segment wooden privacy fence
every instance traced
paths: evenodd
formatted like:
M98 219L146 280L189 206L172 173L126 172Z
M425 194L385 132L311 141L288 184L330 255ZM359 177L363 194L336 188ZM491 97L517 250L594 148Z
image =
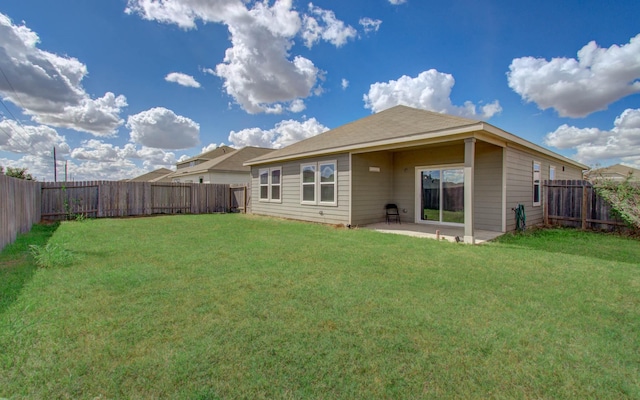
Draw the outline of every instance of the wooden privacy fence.
M584 229L599 229L612 230L618 227L626 227L625 222L613 216L611 204L598 195L591 182L582 180L555 180L544 182L546 197L546 202L544 210L544 224L553 224L565 226L578 227Z
M40 201L41 187L39 182L27 181L10 177L0 174L0 250L15 240L18 234L28 232L33 224L40 221Z
M244 202L247 196L235 195L240 190L227 184L125 182L111 181L89 181L87 182L50 182L42 183L42 191L41 214L43 219L56 220L71 218L81 215L88 217L118 217L160 214L197 214L236 211L242 211L246 209Z

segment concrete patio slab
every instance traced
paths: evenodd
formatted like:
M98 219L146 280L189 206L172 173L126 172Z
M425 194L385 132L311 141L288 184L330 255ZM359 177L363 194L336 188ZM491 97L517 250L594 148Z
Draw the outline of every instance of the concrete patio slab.
M389 224L382 222L374 224L368 224L359 228L369 229L384 233L389 233L440 240L446 240L452 242L456 242L456 237L460 238L460 240L464 240L464 228L452 226L431 224L401 223L402 224L394 223ZM475 244L481 244L494 239L504 234L499 232L480 230L475 230Z

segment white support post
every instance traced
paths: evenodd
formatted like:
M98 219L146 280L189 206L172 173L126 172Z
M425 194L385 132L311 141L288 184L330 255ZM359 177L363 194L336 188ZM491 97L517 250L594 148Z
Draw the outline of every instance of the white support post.
M475 244L474 221L473 223L474 215L474 180L475 158L475 148L476 138L467 138L465 141L464 166L464 242L468 244Z

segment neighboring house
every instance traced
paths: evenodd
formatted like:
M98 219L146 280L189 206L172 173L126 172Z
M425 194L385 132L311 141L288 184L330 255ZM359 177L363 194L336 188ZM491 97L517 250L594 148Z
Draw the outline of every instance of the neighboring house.
M396 106L248 161L252 176L252 213L318 222L356 226L385 221L385 203L398 204L404 222L459 226L464 227L464 241L474 243L475 230L506 232L515 229L514 207L524 204L528 224L532 225L543 222L543 180L551 178L556 179L581 179L586 166L534 144L485 122L401 106Z
M589 180L596 181L602 179L612 180L618 182L622 182L630 176L630 182L640 182L640 170L619 164L607 167L591 170L585 173L585 178Z
M249 183L251 177L250 172L250 167L243 165L247 160L268 154L274 150L272 149L253 147L245 147L239 150L227 151L218 157L200 162L192 166L181 167L168 176L172 182L189 183L206 183L229 184L245 184ZM201 160L202 155L193 158Z
M136 177L126 180L129 182L171 182L171 179L167 177L175 171L165 168L160 168L155 170Z
M179 170L183 168L192 167L229 153L236 151L236 149L228 146L223 145L215 149L195 156L179 162L176 164L176 168Z

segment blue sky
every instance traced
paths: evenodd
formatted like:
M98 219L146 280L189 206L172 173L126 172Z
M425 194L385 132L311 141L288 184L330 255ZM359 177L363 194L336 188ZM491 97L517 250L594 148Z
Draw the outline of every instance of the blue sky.
M609 165L621 162L640 169L640 1L470 1L366 0L334 1L144 0L78 1L8 0L0 5L0 166L26 167L38 180L53 180L52 148L56 146L59 178L66 163L71 180L129 178L160 167L173 167L177 161L220 145L281 147L398 104L479 119L589 165Z

